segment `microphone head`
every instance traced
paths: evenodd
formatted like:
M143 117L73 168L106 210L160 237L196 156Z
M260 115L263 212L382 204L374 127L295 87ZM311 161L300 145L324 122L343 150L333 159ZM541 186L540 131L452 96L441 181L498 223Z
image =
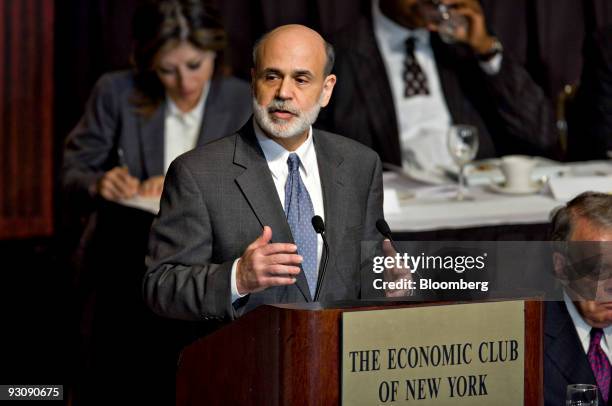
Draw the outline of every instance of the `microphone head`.
M311 221L314 229L317 234L321 234L325 232L325 225L323 220L320 216L316 215L314 216L313 216Z
M391 235L391 231L389 226L387 222L383 219L380 219L376 221L376 227L381 234L386 237L388 237Z

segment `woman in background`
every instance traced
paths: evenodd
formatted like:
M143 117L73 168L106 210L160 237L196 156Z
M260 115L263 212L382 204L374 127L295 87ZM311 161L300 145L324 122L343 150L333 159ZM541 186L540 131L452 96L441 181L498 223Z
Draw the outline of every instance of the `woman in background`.
M179 322L163 321L149 313L142 301L140 288L143 275L148 233L154 214L120 204L136 196L158 197L161 193L165 174L172 160L184 152L236 131L247 121L251 113L251 98L248 83L222 75L222 52L226 45L226 33L209 9L198 0L159 0L146 2L137 11L133 21L133 70L105 74L99 79L87 104L84 115L66 140L63 168L63 188L69 203L87 208L88 222L79 247L78 293L83 308L80 328L81 344L79 383L75 394L80 404L111 404L121 399L137 404L164 404L173 400L174 367L181 342L176 331L185 328Z
M133 60L134 70L109 73L102 76L94 88L83 117L68 138L64 159L64 186L67 191L111 201L132 197L139 192L148 195L160 194L163 176L172 160L177 156L195 147L232 133L243 125L250 115L250 91L247 83L234 78L222 76L220 70L223 50L226 44L225 32L208 10L198 0L162 0L147 3L135 13L133 30L135 43Z

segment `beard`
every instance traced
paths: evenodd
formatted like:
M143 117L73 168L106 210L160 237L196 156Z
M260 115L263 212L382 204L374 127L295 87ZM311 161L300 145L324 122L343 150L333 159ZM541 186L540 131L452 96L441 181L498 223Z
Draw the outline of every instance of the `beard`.
M288 101L276 98L271 101L267 106L263 106L259 105L255 96L253 96L252 102L255 121L266 134L275 138L291 138L305 133L316 120L320 111L323 94L321 96L315 105L310 109L305 111L301 111ZM275 118L272 114L279 110L293 114L294 116L291 120L287 121Z

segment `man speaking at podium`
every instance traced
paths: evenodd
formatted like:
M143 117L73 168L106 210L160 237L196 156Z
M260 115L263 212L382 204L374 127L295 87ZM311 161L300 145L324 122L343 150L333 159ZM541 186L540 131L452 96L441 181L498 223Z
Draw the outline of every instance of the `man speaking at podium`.
M154 311L166 317L190 320L211 320L232 319L262 304L312 301L315 294L322 255L323 242L310 223L314 215L324 218L329 251L328 271L322 281L320 299L326 301L364 298L373 269L361 268L361 240L381 240L374 223L383 217L383 197L381 163L373 151L351 140L312 128L320 109L328 104L337 79L331 73L335 51L318 33L304 26L289 25L280 27L267 34L254 46L252 80L254 117L237 133L185 154L174 161L167 174L159 216L152 229L148 267L144 282L145 300Z

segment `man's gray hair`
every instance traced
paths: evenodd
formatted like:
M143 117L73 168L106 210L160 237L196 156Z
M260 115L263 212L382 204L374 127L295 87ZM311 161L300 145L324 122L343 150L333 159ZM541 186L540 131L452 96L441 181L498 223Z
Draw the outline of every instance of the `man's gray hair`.
M556 209L551 214L551 222L552 226L551 237L552 241L568 241L573 231L573 222L578 218L582 218L590 222L594 225L605 228L612 228L612 195L596 192L584 192L571 200L567 204Z
M335 60L335 51L333 46L328 42L324 40L324 44L326 55L326 62L324 68L324 76L328 76L332 71L334 66ZM258 39L255 43L252 51L253 65L257 69L257 65L259 50L261 43L267 38L271 31L270 31Z

